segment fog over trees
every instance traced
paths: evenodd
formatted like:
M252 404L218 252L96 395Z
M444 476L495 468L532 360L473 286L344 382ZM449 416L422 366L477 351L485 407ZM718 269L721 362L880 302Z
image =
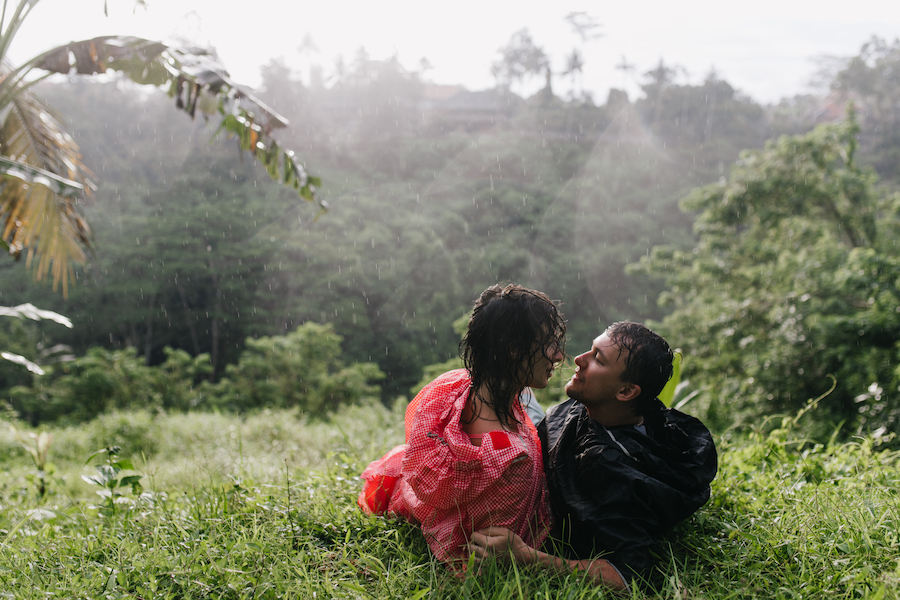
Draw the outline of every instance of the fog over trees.
M304 67L302 75L276 59L264 67L260 97L292 123L279 138L285 147L298 149L324 184L319 192L331 209L324 214L266 176L265 170L205 125L173 112L165 95L143 91L116 79L99 84L76 79L42 84L39 93L63 115L100 185L85 215L94 232L94 253L77 272L68 300L33 282L23 263L0 262L0 305L30 303L68 315L76 326L67 330L4 322L0 337L7 347L68 345L79 357L93 347L132 351L145 366L164 363L167 347L209 357L209 368L195 371L195 383L219 381L254 338L289 335L304 323L327 324L341 340L341 361L368 365L386 403L408 394L426 366L455 356L459 335L453 326L484 287L503 280L538 288L560 301L569 322L569 352L581 351L612 320L654 321L675 346L687 349L686 375L706 389L707 404L723 409L713 376L740 378L748 364L728 359L745 348L746 333L721 348L716 360L709 353L728 327L698 329L695 313L685 316L692 301L710 311L699 320L708 324L754 293L736 288L718 294L739 273L716 262L719 251L745 253L745 246L722 246L761 223L733 221L711 241L708 212L720 186L746 185L747 160L802 161L793 149L741 155L783 135L801 136L815 153L813 127L846 119L846 102L855 102L859 132L842 134L853 147L850 157L824 157L819 176L863 187L868 204L831 217L836 228L877 213L882 240L823 250L817 244L834 233L807 209L808 196L798 191L796 212L786 217L829 230L807 236L814 248L767 246L767 251L824 253L816 269L836 269L850 247L871 245L876 255L854 254L859 269L872 269L871 281L847 276L841 327L863 329L877 321L887 354L895 351L897 315L871 306L872 286L894 289L896 206L884 200L898 187L900 44L873 39L830 75L830 87L820 95L789 98L776 105L761 105L712 72L700 83L684 83L677 66L663 60L641 76L642 94L634 99L615 89L599 100L576 85L584 46L591 43L589 22L565 73L552 73L528 30L519 31L496 56L496 89L476 90L428 83L426 65L411 71L394 59L372 60L363 49L328 72ZM853 416L874 377L879 377L879 403L896 404L897 377L888 366L856 379L844 378L832 405L836 415ZM740 386L745 410L769 410L766 399L776 382L756 374L757 383ZM828 388L827 373L809 367L818 379L800 381L789 394L798 404ZM0 389L41 385L12 364L0 366ZM817 356L793 352L779 377L791 378ZM821 344L841 343L835 361L854 357L848 335L836 341L822 333ZM518 83L528 77L545 80L542 91L521 97ZM771 294L805 293L778 281ZM753 285L757 293L775 281L765 273ZM854 169L851 173L828 171L835 159ZM817 279L822 302L828 303L829 287ZM769 315L762 332L785 322ZM678 255L678 269L664 260ZM778 275L790 279L792 265Z

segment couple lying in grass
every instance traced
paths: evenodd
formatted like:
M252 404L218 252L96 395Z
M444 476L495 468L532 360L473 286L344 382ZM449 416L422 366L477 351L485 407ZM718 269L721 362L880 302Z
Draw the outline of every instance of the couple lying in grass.
M487 288L475 304L461 348L466 368L445 373L421 390L406 410L406 442L366 467L359 505L368 513L397 515L419 525L435 557L458 569L473 555L477 561L491 555L554 570L578 569L599 584L622 590L649 568L651 546L663 532L707 502L717 467L715 447L709 432L698 419L667 408L656 398L672 374L673 353L664 339L640 324L617 322L595 339L591 349L575 358L576 372L565 388L570 400L551 408L535 427L522 406L530 388L545 388L556 364L564 360L565 321L555 305L543 293L512 284Z

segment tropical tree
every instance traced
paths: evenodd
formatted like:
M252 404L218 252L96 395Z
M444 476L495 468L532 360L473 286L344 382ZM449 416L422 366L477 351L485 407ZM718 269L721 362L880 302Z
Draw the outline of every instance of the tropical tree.
M51 271L55 290L60 282L66 295L74 263L85 260L85 250L91 247L91 231L81 212L82 203L95 186L72 137L67 134L60 119L29 91L35 83L54 73L89 75L115 71L142 85L168 85L168 94L175 98L176 107L194 117L198 111L207 117L216 114L221 118L219 129L236 138L241 148L252 153L265 167L271 177L297 190L303 199L320 203L315 194L318 178L309 175L291 151L283 149L272 133L288 123L254 96L249 90L233 81L211 53L195 48L188 49L134 37L110 36L74 42L47 51L15 68L8 63L7 53L25 19L40 0L20 0L12 9L5 1L0 18L0 243L17 259L27 250L28 263L36 259L35 276L38 280Z
M529 77L539 75L548 67L548 59L542 48L536 45L527 29L521 29L513 34L508 44L499 49L500 58L492 64L491 72L501 87L508 89L516 82L522 82Z
M859 128L852 115L843 123L821 126L810 133L769 142L763 150L746 151L725 180L693 191L683 200L683 209L698 213L695 228L699 238L696 247L686 252L657 246L642 265L667 276L671 289L661 297L675 310L662 323L666 337L686 350L685 370L709 401L709 419L723 425L735 420L748 420L773 412L794 412L811 399L830 392L820 403L818 414L864 428L893 427L900 416L898 354L900 350L900 260L897 256L899 196L880 193L874 173L858 164L857 151Z
M860 103L863 115L860 142L868 160L883 179L894 184L900 183L900 111L896 100L900 94L900 39L896 39L891 43L874 36L863 45L858 55L848 60L843 69L836 74L831 84L833 99L853 100Z
M594 30L599 29L600 25L594 18L585 12L578 11L568 13L564 19L570 26L581 42L580 46L574 48L566 58L566 66L563 74L572 76L571 98L575 99L579 97L584 98L583 80L579 89L576 89L576 82L580 80L583 74L584 62L584 44L602 37L604 35Z
M583 74L584 61L582 55L577 48L574 48L571 53L566 58L566 66L563 72L564 75L570 75L572 78L572 87L570 93L573 99L579 96L583 91L583 84L580 92L576 92L578 80Z

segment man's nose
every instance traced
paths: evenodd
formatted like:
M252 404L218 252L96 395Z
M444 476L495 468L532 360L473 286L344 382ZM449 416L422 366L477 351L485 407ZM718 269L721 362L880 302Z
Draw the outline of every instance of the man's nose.
M590 353L586 352L575 357L574 361L577 366L582 367L584 366L584 361L587 356Z

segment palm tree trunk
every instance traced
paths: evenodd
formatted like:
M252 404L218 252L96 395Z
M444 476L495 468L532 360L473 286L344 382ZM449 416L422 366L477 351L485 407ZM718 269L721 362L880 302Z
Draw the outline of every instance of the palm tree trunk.
M219 329L220 321L219 316L221 308L222 298L222 290L217 286L216 291L216 297L213 309L213 316L210 328L211 340L210 361L212 365L212 372L210 378L211 382L215 383L217 381L219 349L219 341L220 333Z
M145 341L144 354L145 365L150 366L153 334L153 309L155 302L155 294L150 295L150 301L147 314L147 321Z
M200 350L199 341L194 323L191 319L192 314L190 308L186 295L182 286L176 285L177 289L185 311L186 324L188 328L194 351L194 356L200 355Z

